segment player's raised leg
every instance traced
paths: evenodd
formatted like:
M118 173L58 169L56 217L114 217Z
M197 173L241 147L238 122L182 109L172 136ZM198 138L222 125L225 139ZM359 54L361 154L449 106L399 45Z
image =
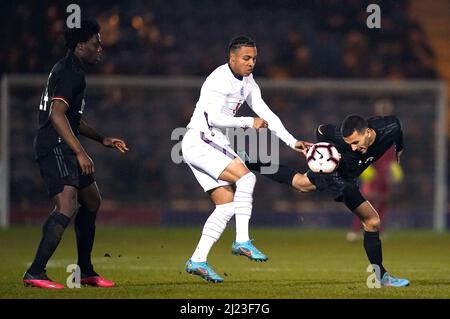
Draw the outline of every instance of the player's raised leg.
M42 231L42 237L40 242L33 262L24 275L23 279L24 285L29 286L50 289L61 289L65 287L54 282L49 278L47 277L45 268L49 260L55 251L59 243L66 228L70 222L71 218L74 214L77 206L77 189L72 186L65 185L60 193L56 194L53 198L53 201L56 207L44 224Z
M97 213L101 204L101 199L96 182L94 182L78 191L78 200L80 205L75 220L75 230L77 243L78 261L78 265L81 271L81 283L98 287L111 287L115 286L114 282L107 280L96 273L92 264L91 258L91 254L94 242L96 228L95 224Z
M379 237L380 221L379 215L373 207L368 201L365 201L352 210L360 219L364 228L364 247L369 260L372 265L378 266L379 272L379 278L381 285L386 286L401 287L409 285L409 280L395 277L389 274L384 267L382 263L383 262L382 253L382 245Z
M302 174L291 168L285 165L279 164L276 171L269 173L265 173L262 168L272 165L271 163L252 162L251 163L247 156L244 152L243 156L245 159L245 165L252 171L260 174L276 182L288 185L289 186L300 192L308 192L316 190L316 186L311 182L306 173Z

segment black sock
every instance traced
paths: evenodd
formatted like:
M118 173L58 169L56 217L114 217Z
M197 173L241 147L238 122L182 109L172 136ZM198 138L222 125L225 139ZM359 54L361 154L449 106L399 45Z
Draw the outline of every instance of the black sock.
M43 231L42 238L38 247L35 258L31 266L27 271L29 273L32 275L38 275L44 271L48 261L51 257L56 249L61 239L65 229L70 222L70 218L58 212L54 211L49 217L43 226Z
M245 163L249 170L260 173L262 175L277 182L287 184L288 186L292 186L292 181L294 177L294 175L298 173L297 172L289 167L284 165L280 165L278 166L278 170L274 173L266 174L261 172L262 167L268 167L272 164L270 163L264 164L260 162L255 163L251 163L247 162Z
M91 260L91 254L95 237L95 233L96 227L95 228L96 213L89 211L85 206L80 206L77 214L75 220L75 228L77 244L78 258L78 265L82 273L87 276L95 275L95 274Z
M364 247L370 263L379 266L380 270L380 277L381 279L386 271L382 264L382 250L381 241L379 237L379 231L374 232L370 232L364 231Z

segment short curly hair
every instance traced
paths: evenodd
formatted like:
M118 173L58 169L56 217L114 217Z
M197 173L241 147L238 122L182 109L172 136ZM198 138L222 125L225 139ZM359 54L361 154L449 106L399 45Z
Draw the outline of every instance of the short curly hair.
M100 27L96 20L82 20L80 28L75 27L73 28L68 28L67 25L64 32L64 36L66 43L66 47L73 51L78 43L88 41L89 39L100 31Z

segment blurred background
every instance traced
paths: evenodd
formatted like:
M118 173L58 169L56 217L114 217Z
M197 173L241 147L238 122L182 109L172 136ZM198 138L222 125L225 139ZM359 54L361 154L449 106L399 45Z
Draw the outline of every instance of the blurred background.
M443 230L449 218L447 157L448 139L447 84L450 77L449 19L450 3L446 0L427 2L416 0L381 1L344 0L282 1L249 0L207 1L131 1L78 2L83 17L96 18L100 24L104 55L103 63L87 70L86 121L105 135L124 137L131 151L123 156L86 140L81 140L96 165L96 178L103 200L98 222L113 225L202 225L213 207L186 164L173 164L171 150L179 141L171 139L172 130L187 125L199 95L202 82L211 71L227 61L227 43L235 35L246 34L257 40L258 60L254 74L262 89L264 99L293 135L300 139L314 141L314 129L321 123L340 123L348 113L358 113L366 117L376 114L396 114L404 125L405 148L400 168L386 159L388 169L376 168L364 177L366 182L383 179L383 195L385 212L384 228L432 228ZM9 187L9 195L1 200L8 203L7 223L14 225L40 224L52 208L33 157L32 142L36 130L39 99L52 66L66 53L63 30L67 15L66 6L73 2L55 1L2 1L0 10L2 38L0 45L0 72L2 76L2 111L2 146L3 190ZM253 224L301 227L350 227L353 217L342 204L333 202L328 193L298 194L259 175L254 200ZM304 160L280 143L280 162L304 172L306 168ZM372 2L381 7L381 29L368 29L366 8ZM252 114L248 107L242 107L240 116Z

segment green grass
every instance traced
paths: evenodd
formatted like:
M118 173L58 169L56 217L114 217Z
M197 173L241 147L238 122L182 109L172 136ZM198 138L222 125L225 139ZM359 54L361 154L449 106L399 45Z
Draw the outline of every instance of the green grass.
M0 298L161 298L165 299L180 298L297 298L450 298L450 233L438 234L423 231L389 232L383 243L384 266L395 275L411 279L411 287L370 289L366 285L368 262L361 241L353 243L345 242L345 230L308 230L275 228L271 229L253 228L252 233L256 246L269 256L269 261L265 263L252 262L241 256L233 256L230 251L234 229L227 230L210 254L208 261L225 280L223 284L212 284L184 272L184 264L191 254L199 238L201 227L191 228L129 228L119 229L98 227L93 259L97 271L107 278L113 279L117 284L117 288L105 289L86 287L53 291L23 287L21 277L34 255L40 236L40 228L15 228L0 232ZM65 284L67 276L66 266L74 262L76 255L74 232L70 227L47 268L49 276L56 281ZM112 257L104 257L106 252Z

